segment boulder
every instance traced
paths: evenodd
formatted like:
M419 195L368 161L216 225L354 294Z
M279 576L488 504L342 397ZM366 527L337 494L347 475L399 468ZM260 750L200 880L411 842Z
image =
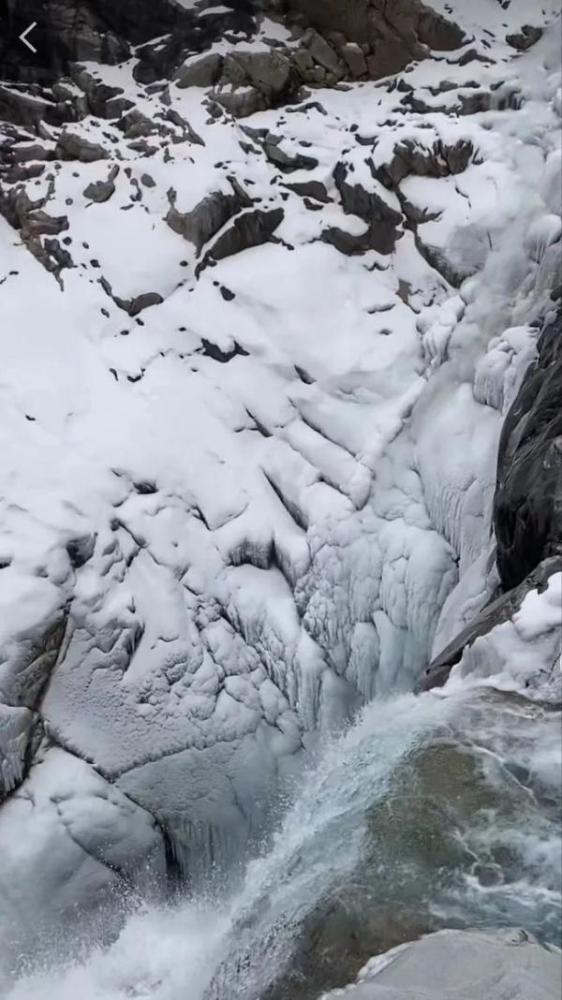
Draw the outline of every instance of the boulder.
M83 191L84 197L96 203L102 203L108 200L112 196L115 191L115 185L114 181L119 171L119 167L115 165L110 172L107 179L104 181L91 182Z
M170 207L165 220L172 230L194 244L197 253L200 253L203 247L230 219L244 208L250 207L252 203L249 197L237 182L232 182L232 193L227 193L220 191L212 192L201 200L190 212L180 213L176 207L176 193L172 190L168 192Z
M281 147L282 137L278 137L271 133L268 133L265 138L263 144L264 151L267 158L284 172L288 173L300 170L311 170L318 166L318 159L299 153L288 153Z
M59 135L56 148L56 154L57 158L65 160L76 160L86 163L94 162L98 160L108 158L108 152L100 145L89 141L82 136L67 130L63 130Z
M260 91L269 103L278 100L288 92L291 84L291 65L289 60L282 54L273 49L269 51L247 52L238 52L235 58L243 68L252 85Z
M558 949L544 946L524 930L445 930L427 936L416 942L402 945L371 961L362 972L356 985L324 995L320 1000L334 1000L344 997L350 1000L485 1000L559 1000L562 988L562 971L561 956Z
M342 56L353 79L358 79L367 74L367 65L364 54L360 46L354 42L348 42L342 46L341 52Z
M542 36L543 32L540 28L531 26L526 24L522 26L520 32L509 34L506 37L506 42L518 51L525 51L534 45Z
M258 246L268 241L283 220L285 212L280 208L270 210L256 209L247 210L233 220L226 230L218 238L209 251L209 257L215 260L219 260L239 253L252 247Z
M192 86L203 87L208 87L214 85L217 81L221 74L223 58L219 53L209 53L196 59L192 59L180 68L176 79L176 83L179 88L184 89Z

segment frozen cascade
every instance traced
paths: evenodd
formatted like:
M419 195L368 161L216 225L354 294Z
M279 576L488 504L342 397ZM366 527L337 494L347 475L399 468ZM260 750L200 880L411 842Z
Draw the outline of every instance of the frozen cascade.
M3 327L0 343L0 994L13 1000L308 1000L350 981L369 956L443 926L520 924L551 942L560 931L560 719L555 710L560 642L561 572L466 649L442 693L408 694L433 656L458 638L499 590L491 527L500 431L553 305L560 268L560 56L557 0L544 0L537 28L512 45L505 32L521 28L529 0L430 0L459 23L451 56L429 54L393 76L327 86L323 35L310 53L280 22L242 19L243 32L218 40L234 5L172 0L175 19L205 21L210 60L174 62L176 45L157 44L114 66L89 61L107 42L85 22L85 67L52 89L56 103L1 85L0 104L16 121L0 125L0 275ZM231 88L242 72L310 65L315 100ZM168 0L134 2L141 37L159 37ZM171 81L163 89L140 80L164 68ZM250 114L245 125L228 108L232 99ZM161 902L176 873L174 902Z
M371 878L375 904L384 905L385 880L390 879L395 916L412 888L419 907L431 910L430 928L443 922L510 925L519 921L550 940L558 940L560 915L560 832L556 814L541 814L537 800L552 801L560 790L560 763L557 751L558 714L514 700L507 703L487 687L466 683L449 685L443 692L401 696L371 703L346 733L327 744L306 776L268 850L248 866L242 886L231 898L205 895L166 909L142 908L130 918L118 940L106 950L96 948L79 962L27 972L6 996L10 1000L125 1000L129 997L165 1000L241 1000L300 995L269 992L294 958L306 924L318 908L350 890L359 895L361 879ZM461 846L471 864L451 864L447 879L440 881L440 872L424 872L423 859L417 858L412 869L403 853L392 860L393 845L380 841L374 863L370 829L393 803L406 801L410 825L415 823L414 799L402 798L404 775L415 788L415 770L424 771L424 754L456 747L482 764L481 802L467 800L469 823L463 828L454 812L450 818L452 841ZM477 872L485 867L505 868L502 877L479 879ZM491 814L484 787L495 792L497 807ZM517 877L508 873L509 864L517 865ZM414 840L424 831L410 830ZM317 992L327 984L319 979Z

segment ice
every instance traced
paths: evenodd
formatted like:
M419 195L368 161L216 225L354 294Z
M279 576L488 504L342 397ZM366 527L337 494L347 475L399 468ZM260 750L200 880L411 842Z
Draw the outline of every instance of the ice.
M162 825L182 872L192 878L241 856L264 831L273 794L294 772L319 731L338 729L371 697L411 688L434 651L480 610L495 588L490 515L501 421L534 351L538 325L548 309L559 261L560 116L554 27L527 55L515 55L503 38L519 26L524 6L453 3L454 15L482 47L482 24L489 15L494 51L487 64L427 59L403 76L434 108L413 112L387 81L314 92L320 108L303 104L261 112L242 124L227 116L213 120L200 89L170 87L170 105L204 141L192 141L173 121L149 137L146 157L131 147L114 121L84 119L71 130L107 147L109 159L90 164L62 161L53 181L29 182L29 197L47 197L46 212L67 216L72 262L56 279L28 251L17 232L0 219L0 294L4 327L0 341L0 687L4 728L1 773L11 796L0 812L0 837L9 842L33 808L23 789L37 785L37 822L46 833L20 892L30 894L51 842L68 843L45 783L54 755L67 754L90 780L112 788L110 808L118 827L129 800ZM165 222L173 188L179 213L191 211L213 192L232 194L233 177L262 210L283 209L283 221L270 241L235 252L214 265ZM353 181L403 215L394 252L341 253L321 238L330 227L361 235L366 223L343 211L334 172L344 162ZM446 95L429 93L445 76L464 93L471 76L484 89L502 82L520 88L523 101L464 116L438 109ZM553 631L529 625L525 614L490 642L492 662L503 675L510 648L518 684L525 676L529 642L548 660ZM161 127L162 102L133 80L133 60L116 67L84 67L131 98L141 112ZM51 669L40 674L31 700L20 693L27 647L36 643L39 658L53 621L62 612L69 617ZM311 155L319 166L284 175L246 127L279 136L284 152ZM390 191L383 173L405 143L440 176L407 175ZM25 777L33 725L58 745ZM83 196L87 184L104 179L116 164L115 193L100 205ZM248 47L287 42L287 31L267 20ZM324 183L329 202L308 205L290 184ZM444 150L471 143L467 168L451 175ZM123 301L149 291L164 299L135 315ZM415 232L405 225L404 199L413 211L431 213ZM90 858L83 862L101 888L114 877ZM83 812L94 831L103 817ZM77 865L83 848L69 846Z

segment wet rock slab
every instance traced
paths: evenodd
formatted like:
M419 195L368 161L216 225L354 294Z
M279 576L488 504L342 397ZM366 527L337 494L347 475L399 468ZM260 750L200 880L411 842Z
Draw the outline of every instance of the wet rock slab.
M493 931L467 931L447 930L426 937L414 943L401 946L371 962L363 971L357 984L345 990L323 995L323 1000L344 996L354 1000L484 1000L558 1000L562 991L561 958L559 950L545 948L523 930Z

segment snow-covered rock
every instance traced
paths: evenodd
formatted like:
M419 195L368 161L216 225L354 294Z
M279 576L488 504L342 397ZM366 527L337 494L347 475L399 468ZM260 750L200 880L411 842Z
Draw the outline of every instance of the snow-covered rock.
M47 822L66 843L44 778L54 754L89 762L76 775L76 795L95 777L118 798L103 821L121 840L121 811L132 801L127 829L146 846L147 813L164 828L185 875L240 854L264 828L275 790L294 774L319 729L337 728L373 695L411 688L429 660L489 600L495 587L490 532L499 432L551 301L559 241L555 188L560 159L555 3L544 3L543 37L522 56L504 38L521 27L522 2L505 10L493 0L432 5L459 25L466 43L455 50L411 40L417 61L392 78L334 86L348 74L337 47L359 42L345 34L328 54L313 33L295 38L283 22L210 5L178 3L172 18L164 0L135 26L129 2L116 14L106 2L77 39L68 78L49 62L50 86L2 87L0 270L3 334L0 340L0 687L3 727L0 774L9 797L0 810L0 839L9 844L16 837L29 783L46 799L26 820L40 867ZM284 89L288 59L306 66L296 88ZM242 123L228 111L229 99L255 112ZM100 30L107 26L111 57L102 64ZM22 895L45 892L34 875ZM196 75L204 51L215 70ZM64 623L45 659L42 645ZM194 24L206 23L192 48ZM134 48L117 44L127 30Z
M161 891L166 868L163 837L152 817L106 781L87 763L58 748L40 753L29 776L4 806L0 834L0 959L2 976L21 954L35 953L36 959L62 934L74 935L79 931L88 935L110 901L116 914L134 903L139 894L149 897ZM110 933L110 925L105 914L100 923L106 935Z

